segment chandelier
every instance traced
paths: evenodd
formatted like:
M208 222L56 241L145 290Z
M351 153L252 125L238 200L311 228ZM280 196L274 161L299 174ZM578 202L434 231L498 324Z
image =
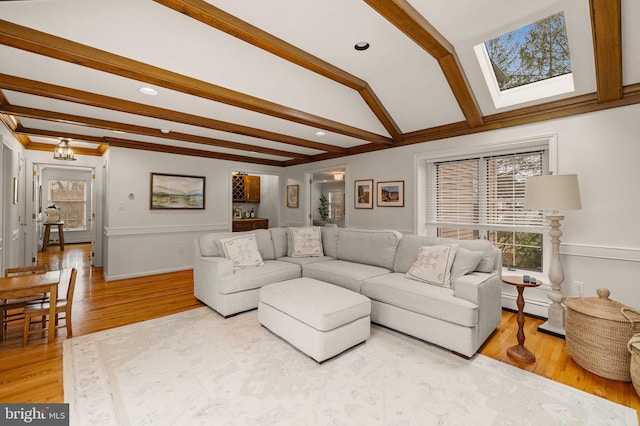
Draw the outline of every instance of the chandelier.
M62 139L60 143L55 147L53 151L54 155L53 154L54 159L61 160L68 160L75 161L76 159L74 155L74 150L69 144L68 139Z

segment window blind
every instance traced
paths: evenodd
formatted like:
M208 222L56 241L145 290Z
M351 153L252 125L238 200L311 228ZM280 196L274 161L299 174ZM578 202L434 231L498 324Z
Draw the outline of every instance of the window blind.
M503 230L505 226L512 230L516 228L523 231L538 231L543 225L542 211L524 210L525 194L525 182L528 177L542 174L543 166L543 152L536 152L492 157L487 159L486 175L487 183L487 223L491 229Z
M524 210L525 194L526 177L543 174L544 151L531 152L440 162L435 162L435 188L432 189L435 196L431 200L429 224L439 227L486 230L516 230L524 232L539 232L543 224L542 212Z

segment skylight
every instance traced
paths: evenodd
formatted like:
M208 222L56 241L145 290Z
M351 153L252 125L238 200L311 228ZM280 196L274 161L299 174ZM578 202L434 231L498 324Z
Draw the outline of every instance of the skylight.
M560 12L497 37L478 45L474 48L493 99L496 108L508 106L570 92L574 90L564 13Z

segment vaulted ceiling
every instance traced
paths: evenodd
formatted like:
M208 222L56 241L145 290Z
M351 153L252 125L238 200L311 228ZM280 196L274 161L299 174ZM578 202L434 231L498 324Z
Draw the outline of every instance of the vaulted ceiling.
M640 15L638 0L539 0L532 2L505 0L208 0L18 0L0 2L0 117L26 148L50 151L61 138L69 138L79 154L100 155L111 146L283 166L304 163L561 117L640 102L640 27L635 22ZM560 11L565 13L575 88L574 92L500 110L494 107L472 46ZM157 96L143 95L139 90L143 86L155 88ZM371 48L362 52L353 49L357 42L368 42Z

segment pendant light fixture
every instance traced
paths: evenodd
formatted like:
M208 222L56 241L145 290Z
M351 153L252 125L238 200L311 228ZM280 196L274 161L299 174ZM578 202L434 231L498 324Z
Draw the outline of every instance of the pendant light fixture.
M54 155L54 159L59 160L63 160L74 161L76 160L73 148L69 145L69 141L66 139L62 139L60 143L55 147L53 151Z

